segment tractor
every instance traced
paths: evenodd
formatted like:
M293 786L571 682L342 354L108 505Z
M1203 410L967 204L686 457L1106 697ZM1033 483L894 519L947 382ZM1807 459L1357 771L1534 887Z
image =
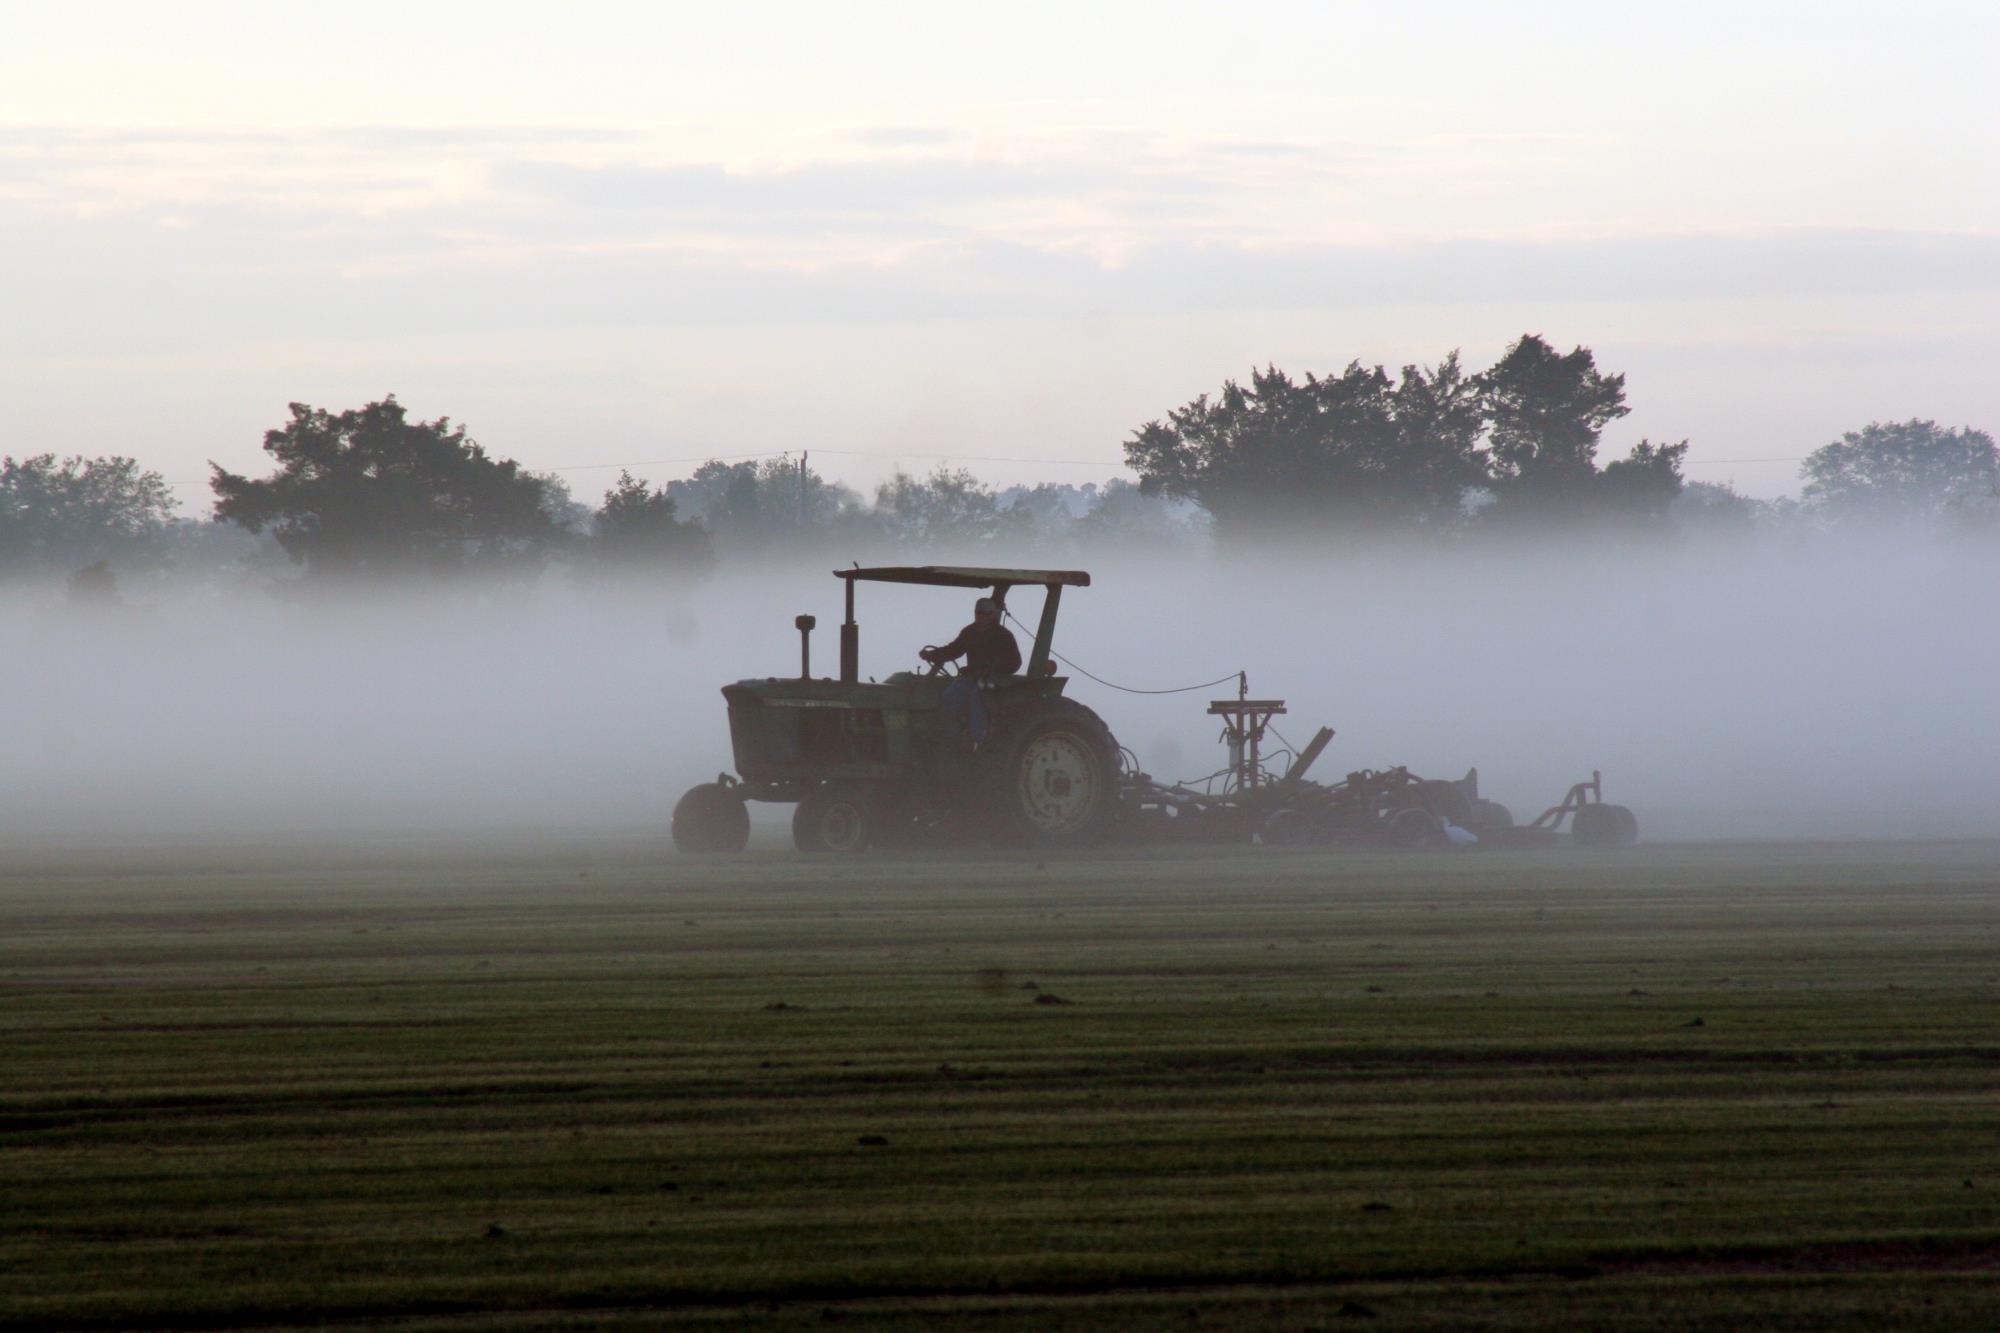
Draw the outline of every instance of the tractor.
M840 628L839 677L813 677L811 666L812 615L797 616L801 652L799 676L743 680L724 687L736 772L689 789L672 812L672 841L685 853L742 851L749 836L748 801L796 803L791 829L798 849L811 853L854 853L878 847L993 841L1018 845L1075 846L1101 839L1119 813L1120 751L1104 721L1091 709L1064 697L1066 678L1056 674L1052 645L1063 588L1090 586L1083 571L934 566L898 566L835 570L845 586L845 619ZM1021 674L980 680L987 730L977 747L944 725L941 697L951 678L942 664L895 672L880 682L860 679L856 589L862 583L910 584L985 591L1005 612L1010 591L1039 586L1043 594L1033 645Z
M1384 845L1521 847L1553 844L1566 820L1572 843L1582 847L1626 847L1638 841L1637 820L1627 807L1604 803L1601 774L1595 772L1531 823L1517 827L1505 806L1480 798L1477 769L1456 780L1423 779L1402 768L1353 771L1343 781L1320 785L1305 774L1335 735L1325 726L1276 773L1260 748L1285 701L1249 697L1247 674L1237 673L1237 698L1212 700L1207 711L1222 724L1230 765L1201 785L1162 782L1137 769L1096 712L1067 697L1052 647L1063 588L1091 585L1083 571L943 566L893 566L833 571L846 587L838 678L812 676L812 615L799 615L800 675L743 680L723 687L737 772L691 788L673 809L672 838L678 850L695 853L741 852L749 840L748 801L793 803L793 842L804 853L832 853L981 842L1047 847L1086 846L1114 833L1126 840ZM976 681L988 729L977 745L946 723L945 690L954 682L928 646L918 654L926 669L897 671L881 681L860 679L856 587L869 581L986 591L1006 616L1006 598L1016 588L1040 587L1043 595L1032 648L1021 673Z

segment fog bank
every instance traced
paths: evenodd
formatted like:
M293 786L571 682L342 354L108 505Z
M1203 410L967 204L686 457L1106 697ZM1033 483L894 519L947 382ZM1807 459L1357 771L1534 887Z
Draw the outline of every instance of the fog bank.
M1527 819L1596 767L1611 798L1634 807L1647 837L1990 837L2000 805L2000 637L1990 548L1830 541L1641 553L1364 550L1291 557L1093 566L1094 586L1068 592L1056 650L1109 682L1160 690L1247 669L1253 695L1289 700L1280 730L1300 744L1323 722L1339 732L1313 776L1403 764L1426 776L1455 777L1477 764L1485 792ZM723 573L684 596L548 585L503 596L395 596L361 604L250 594L75 613L55 595L15 589L0 606L12 650L0 666L0 711L11 743L0 781L0 826L13 838L200 837L304 832L661 827L683 788L733 766L719 685L738 678L797 672L796 613L816 614L815 674L835 671L841 585L818 563L785 570ZM1231 688L1160 697L1122 693L1079 676L1070 685L1156 777L1200 777L1223 762L1204 703ZM863 675L916 667L915 648L950 637L969 616L970 593L866 584L859 589ZM1041 594L1020 589L1014 609L1032 625Z

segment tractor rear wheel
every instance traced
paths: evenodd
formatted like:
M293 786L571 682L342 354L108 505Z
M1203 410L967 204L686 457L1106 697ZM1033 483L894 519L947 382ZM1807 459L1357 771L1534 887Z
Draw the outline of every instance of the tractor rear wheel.
M738 853L748 845L749 825L746 803L734 790L720 783L703 783L692 788L676 803L671 820L672 839L677 850L689 854Z
M832 785L816 788L801 799L795 809L792 823L795 845L800 852L850 854L864 852L873 840L871 804L864 793L855 787Z
M1053 846L1085 845L1102 837L1116 816L1119 778L1115 747L1110 734L1093 712L1067 700L1032 714L994 739L993 754L985 759L987 804L995 819L995 832L1001 840Z

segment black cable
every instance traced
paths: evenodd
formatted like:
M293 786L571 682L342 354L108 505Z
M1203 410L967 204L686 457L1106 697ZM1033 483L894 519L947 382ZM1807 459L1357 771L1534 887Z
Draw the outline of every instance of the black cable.
M1119 685L1097 676L1055 651L1050 647L1050 655L1074 671L1101 685L1123 692L1139 695L1170 695L1207 689L1241 677L1242 672L1232 672L1216 680L1195 685L1170 689L1143 689ZM1030 632L1027 626L1003 606L1002 610L1006 617L1025 633Z

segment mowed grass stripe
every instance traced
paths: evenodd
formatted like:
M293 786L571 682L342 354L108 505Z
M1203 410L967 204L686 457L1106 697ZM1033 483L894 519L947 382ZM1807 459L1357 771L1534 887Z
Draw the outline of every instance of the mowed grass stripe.
M841 1300L886 1320L947 1294L1181 1292L1187 1309L1254 1322L1261 1298L1216 1292L1396 1278L1412 1299L1455 1289L1484 1311L1544 1320L1568 1298L1521 1305L1474 1292L1478 1274L1613 1270L1730 1248L1897 1271L1919 1252L1943 1275L1986 1263L1995 1135L1994 851L1954 847L1924 859L1851 849L1654 849L1642 857L1092 857L1060 862L660 863L643 856L492 861L493 882L436 859L359 874L349 901L342 869L218 884L207 864L0 894L5 1224L6 1320L151 1327L433 1313L542 1315L692 1302ZM1675 1259L1658 1280L1691 1299L1725 1302L1742 1284Z

